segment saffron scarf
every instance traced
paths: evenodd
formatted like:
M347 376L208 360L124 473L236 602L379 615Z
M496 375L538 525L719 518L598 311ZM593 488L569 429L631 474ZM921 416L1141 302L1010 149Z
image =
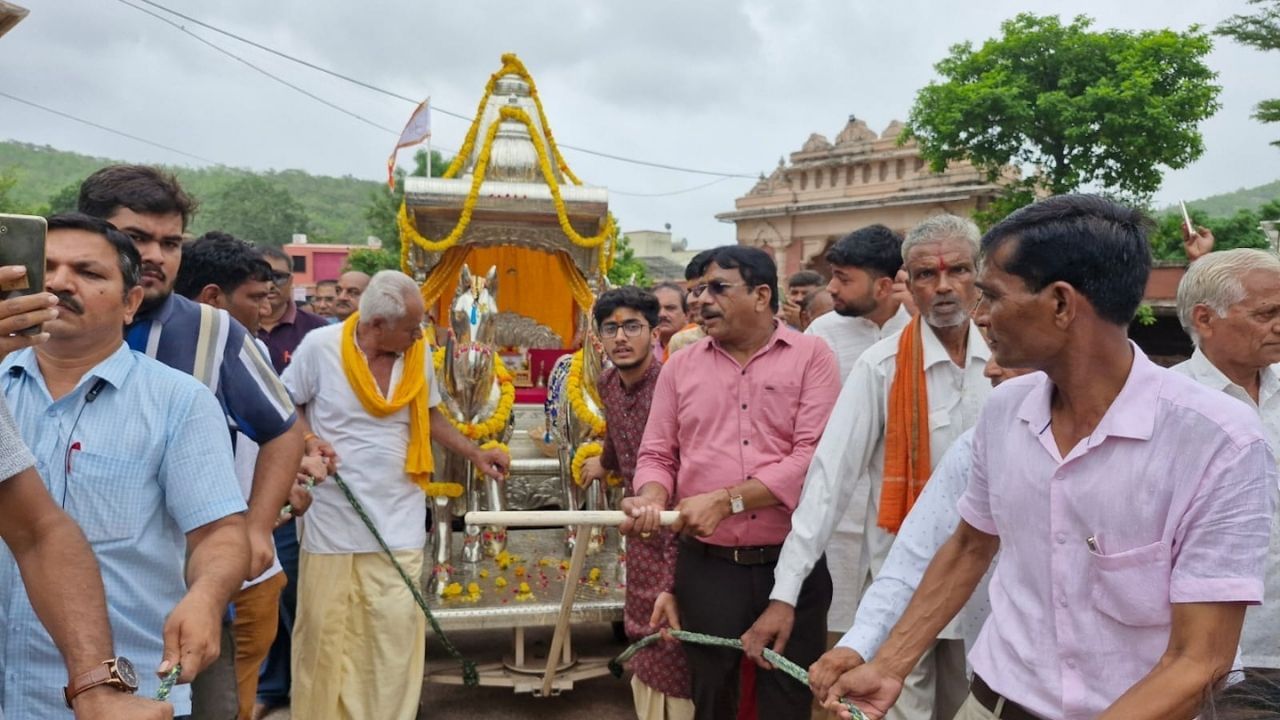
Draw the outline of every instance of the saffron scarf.
M931 472L929 417L922 342L922 318L917 313L904 329L899 340L894 377L889 391L882 489L877 524L888 532L897 533L911 508L922 492Z
M366 358L356 344L356 331L359 315L356 311L343 324L341 343L341 359L344 373L353 391L366 411L375 417L386 417L408 406L410 415L409 442L406 454L405 471L415 483L425 490L434 468L430 438L430 390L425 380L426 345L423 339L417 340L403 355L404 364L402 376L388 399L383 397L372 375Z

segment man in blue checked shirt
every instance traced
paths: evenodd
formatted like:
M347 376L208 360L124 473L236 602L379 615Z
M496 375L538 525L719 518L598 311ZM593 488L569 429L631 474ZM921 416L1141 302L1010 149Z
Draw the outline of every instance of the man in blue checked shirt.
M218 656L221 619L230 598L250 571L243 502L235 476L224 416L213 395L195 379L127 348L120 331L141 304L140 258L129 238L105 222L78 213L50 217L46 259L46 289L58 296L58 318L45 323L47 343L12 353L0 362L0 386L49 492L82 529L101 567L115 651L137 664L138 693L153 696L159 684L159 674L181 664L180 682L188 682ZM0 656L4 709L13 718L71 719L62 689L68 681L60 655L33 611L11 554L0 552L0 610L5 618ZM190 714L190 690L180 685L170 697L177 717ZM85 677L71 679L66 695L74 696L97 686Z

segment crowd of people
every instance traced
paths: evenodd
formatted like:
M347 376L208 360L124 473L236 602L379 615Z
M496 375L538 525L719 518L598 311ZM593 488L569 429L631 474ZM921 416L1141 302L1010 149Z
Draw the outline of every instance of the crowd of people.
M830 277L803 270L780 284L775 261L761 249L730 245L701 252L686 266L686 282L610 289L598 297L589 321L609 363L597 385L607 425L602 454L584 463L583 478L622 477L628 539L625 632L634 639L670 628L741 640L744 651L668 640L640 651L631 664L634 711L643 720L851 717L852 709L892 720L1245 717L1280 717L1280 258L1261 249L1212 252L1203 235L1187 235L1192 262L1177 291L1177 314L1196 351L1172 370L1157 366L1127 336L1152 266L1143 215L1097 196L1050 197L1015 212L983 234L967 218L933 214L901 236L880 224L854 230L824 252ZM350 273L318 285L304 308L295 301L290 257L221 232L186 235L197 204L170 175L149 166L104 167L82 184L77 211L49 217L44 292L0 300L0 518L1 708L12 718L192 718L253 720L286 703L295 717L407 720L418 717L427 625L402 577L422 577L433 442L498 478L511 466L504 449L480 449L442 415L428 340L429 317L415 281L400 272ZM808 687L772 666L766 648L809 670ZM1 267L0 284L22 281L24 268ZM680 517L665 528L658 514L670 508ZM149 699L175 680L166 702Z

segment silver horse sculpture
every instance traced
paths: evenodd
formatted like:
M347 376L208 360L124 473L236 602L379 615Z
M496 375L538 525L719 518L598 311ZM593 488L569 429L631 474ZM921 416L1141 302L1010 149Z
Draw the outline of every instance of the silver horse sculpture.
M497 283L495 266L483 277L472 275L468 266L464 265L450 313L443 368L440 383L446 409L453 418L472 423L491 417L502 395L494 366L497 349L494 345ZM432 540L434 568L429 585L431 591L440 595L451 580L452 537L451 520L464 512L484 509L498 511L504 510L505 481L487 477L477 470L470 461L455 453L445 451L437 473L439 481L458 483L464 487L465 505L446 497L433 497L434 524ZM468 563L478 562L484 556L496 556L506 548L507 528L467 526L464 531L463 560ZM497 434L475 439L481 443L491 440L507 443L512 435L512 419Z
M603 441L602 437L593 436L591 427L578 419L573 410L569 396L568 377L573 355L565 355L556 362L548 376L548 397L545 409L547 436L545 440L556 445L560 465L564 496L570 509L602 510L617 506L621 489L613 489L601 480L593 481L585 487L579 487L572 477L572 461L580 446L592 441ZM583 360L582 381L584 401L593 412L603 416L603 411L584 389L595 387L602 369L602 355L597 336L591 329L590 316L583 314L578 325L586 330L583 334ZM604 547L606 535L602 527L596 526L588 541L588 553L597 553ZM571 553L579 539L575 525L566 528L566 550Z

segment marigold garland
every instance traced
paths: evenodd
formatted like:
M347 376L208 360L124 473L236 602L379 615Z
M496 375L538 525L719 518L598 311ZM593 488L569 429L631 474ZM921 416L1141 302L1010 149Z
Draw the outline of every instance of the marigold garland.
M595 437L603 437L606 431L606 421L602 416L595 413L586 403L587 394L588 390L584 387L583 380L584 350L578 350L574 355L571 361L565 387L571 407L576 417L590 429L590 434Z
M464 489L461 484L453 482L429 482L424 489L425 494L430 497L438 497L459 498L463 493Z
M500 394L499 402L493 413L486 419L476 423L465 423L458 420L445 407L444 415L458 431L470 439L495 438L503 432L510 418L514 406L515 392L513 378L496 352L493 356L495 376L499 382ZM446 348L440 347L433 352L433 364L437 375L443 372ZM507 447L498 443L491 447Z
M616 234L616 225L612 214L607 214L605 225L599 233L590 237L584 237L575 230L569 221L566 205L561 195L560 188L550 164L546 147L534 127L532 120L526 111L519 107L505 106L499 109L499 118L489 128L474 170L471 186L465 199L457 224L445 238L437 241L427 238L419 233L408 213L407 200L402 202L397 218L402 237L408 237L412 242L428 252L442 252L455 245L469 226L478 198L480 188L486 174L494 140L502 120L517 120L526 125L537 154L542 175L550 190L561 229L574 245L585 248L599 248Z
M584 487L586 483L583 477L583 472L585 463L589 458L601 456L603 450L602 443L593 441L580 445L575 453L571 463L571 476L575 484L580 487Z

